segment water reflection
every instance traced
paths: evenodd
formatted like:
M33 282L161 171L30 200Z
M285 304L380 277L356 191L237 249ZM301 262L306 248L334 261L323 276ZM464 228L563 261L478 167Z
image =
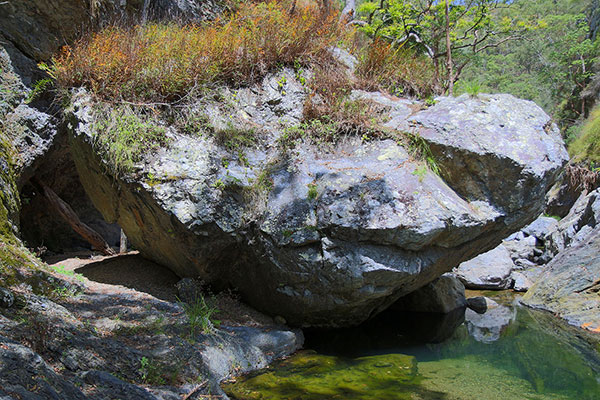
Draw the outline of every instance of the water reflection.
M517 309L513 306L502 305L492 301L488 301L487 311L483 314L479 314L469 309L465 311L465 322L469 335L475 340L479 342L488 343L499 340L503 332L515 321L517 314Z

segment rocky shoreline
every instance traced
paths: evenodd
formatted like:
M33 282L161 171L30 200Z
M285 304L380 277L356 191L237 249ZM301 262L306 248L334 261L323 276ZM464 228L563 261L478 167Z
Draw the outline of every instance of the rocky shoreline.
M105 398L139 399L226 398L218 385L222 380L266 366L275 359L291 354L303 346L303 337L300 331L287 328L231 300L215 318L230 308L225 320L217 327L206 321L207 326L194 327L188 303L161 300L147 293L125 287L91 281L76 271L98 278L99 269L122 278L134 268L143 269L150 280L158 266L130 255L67 259L50 267L41 266L37 277L39 286L48 285L47 296L24 283L9 290L3 289L0 343L0 393L7 398L66 398L70 399ZM175 291L175 286L162 283L163 290Z

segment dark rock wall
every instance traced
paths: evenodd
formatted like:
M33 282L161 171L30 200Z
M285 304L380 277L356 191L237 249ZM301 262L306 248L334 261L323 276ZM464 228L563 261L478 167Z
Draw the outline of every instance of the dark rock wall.
M71 43L85 33L108 24L157 19L211 19L223 11L216 1L179 0L20 0L0 3L0 97L0 117L2 121L3 139L14 148L14 188L10 190L4 178L2 185L2 197L9 205L7 213L11 215L12 229L19 229L17 185L22 192L21 231L24 240L29 247L45 247L54 252L90 247L66 223L49 208L47 203L28 182L34 176L43 181L74 209L82 221L97 231L112 245L118 244L120 230L116 224L107 224L95 208L83 189L64 138L64 129L60 122L60 109L49 94L32 102L24 102L30 90L45 75L37 67L37 62L49 60L63 45ZM7 163L3 146L2 168Z

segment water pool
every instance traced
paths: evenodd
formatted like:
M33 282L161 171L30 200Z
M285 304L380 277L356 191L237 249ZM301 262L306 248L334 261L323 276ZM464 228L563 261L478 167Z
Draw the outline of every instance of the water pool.
M300 399L304 400L341 399L420 399L469 400L524 399L559 399L600 400L600 351L595 338L567 326L550 314L521 307L515 299L499 299L499 306L480 316L470 311L458 311L449 315L388 312L357 328L326 331L306 331L306 349L268 368L222 385L231 399Z

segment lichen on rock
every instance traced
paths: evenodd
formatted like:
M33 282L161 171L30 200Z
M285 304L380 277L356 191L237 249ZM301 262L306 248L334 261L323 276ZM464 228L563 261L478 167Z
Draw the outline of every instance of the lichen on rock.
M462 261L492 248L507 236L535 219L543 209L545 193L568 158L559 135L549 118L537 105L505 95L451 98L440 98L432 107L416 102L356 90L350 97L377 104L382 129L397 133L369 139L346 134L328 145L301 135L282 152L279 139L298 123L298 107L305 107L306 94L295 75L284 71L265 76L263 83L235 90L235 99L223 105L223 95L200 99L195 109L206 110L202 121L229 121L230 126L258 131L257 140L226 147L209 133L190 135L175 125L165 123L169 145L146 155L133 173L121 177L107 173L106 160L93 146L94 104L84 91L75 93L71 117L72 150L85 189L108 221L117 221L143 255L174 270L181 276L199 276L212 284L237 287L251 305L300 326L343 326L357 324L380 311L400 297L427 284ZM441 175L435 175L425 162L415 157L409 141L393 140L406 132L420 137L436 160ZM258 203L248 198L258 181L269 182ZM273 84L284 73L286 90L273 90Z

